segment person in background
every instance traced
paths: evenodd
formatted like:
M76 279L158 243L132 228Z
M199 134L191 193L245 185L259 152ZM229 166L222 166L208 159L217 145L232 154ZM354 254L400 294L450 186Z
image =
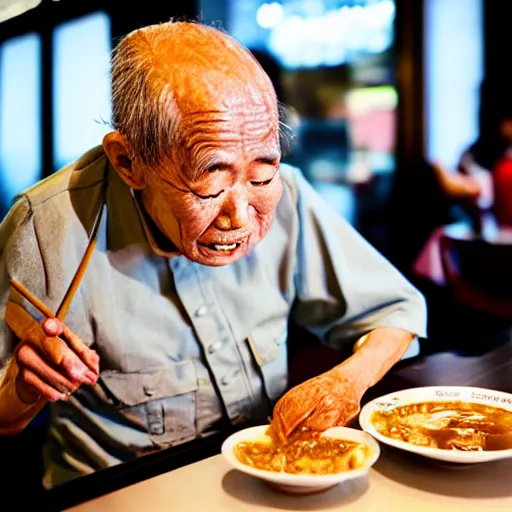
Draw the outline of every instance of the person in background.
M509 78L501 76L499 77L488 77L482 82L480 94L479 127L479 133L477 139L462 155L458 168L463 175L473 178L480 186L480 192L476 205L480 213L489 212L494 215L498 224L505 225L510 224L510 214L512 198L510 194L509 176L512 151L512 84Z
M498 161L493 172L493 178L494 200L493 212L497 222L500 227L506 229L512 229L512 155L506 154Z

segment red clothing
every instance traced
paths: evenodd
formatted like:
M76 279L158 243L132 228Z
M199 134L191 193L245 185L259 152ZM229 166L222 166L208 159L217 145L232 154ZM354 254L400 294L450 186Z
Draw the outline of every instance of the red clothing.
M512 226L512 157L504 157L496 166L493 173L494 193L494 211L497 221L501 225Z

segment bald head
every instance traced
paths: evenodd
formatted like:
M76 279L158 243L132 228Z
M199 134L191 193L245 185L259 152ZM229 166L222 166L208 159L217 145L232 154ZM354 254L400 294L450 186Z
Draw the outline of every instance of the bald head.
M179 252L191 260L206 265L223 265L233 263L248 253L270 228L282 191L282 184L279 177L280 149L277 99L271 81L250 52L222 31L196 23L170 22L137 30L126 37L115 50L112 68L114 131L105 136L103 145L111 163L128 186L137 190L145 210L162 233Z
M260 87L271 87L270 81L250 52L229 35L215 28L197 23L185 22L170 22L144 28L134 32L127 36L122 44L128 45L134 53L152 64L154 71L152 78L165 81L170 80L178 87L187 82L187 78L193 80L210 75L228 78L242 86L250 80L258 81ZM187 90L189 94L195 91Z
M112 68L113 104L113 116L114 126L125 138L135 157L148 165L153 165L169 154L170 149L178 144L194 146L202 131L229 118L238 109L245 109L242 129L257 130L258 120L278 131L277 101L271 81L249 51L230 36L215 28L192 22L170 22L139 29L126 36L115 49ZM203 130L198 130L199 123Z

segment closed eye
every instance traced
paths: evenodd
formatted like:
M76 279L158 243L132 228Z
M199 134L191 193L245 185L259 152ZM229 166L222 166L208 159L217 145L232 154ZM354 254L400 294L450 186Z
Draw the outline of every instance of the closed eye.
M201 195L196 192L193 192L196 196L202 199L213 199L219 197L224 191L223 189L216 194L210 195Z
M263 181L251 181L251 184L254 186L258 187L265 186L271 183L273 179L273 176L271 179Z

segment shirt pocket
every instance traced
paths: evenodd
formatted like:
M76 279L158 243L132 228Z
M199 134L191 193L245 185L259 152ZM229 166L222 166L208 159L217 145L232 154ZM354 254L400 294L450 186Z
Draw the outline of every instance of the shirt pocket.
M125 373L120 371L106 370L100 374L101 385L106 396L113 406L120 410L125 417L139 427L147 431L153 443L159 447L167 447L187 441L196 437L195 419L195 403L198 386L197 378L194 364L192 360L186 360L153 371Z
M259 367L261 372L266 392L269 398L272 402L276 401L286 390L288 379L287 342L288 329L287 318L282 319L274 319L260 325L252 330L247 340L255 360Z

